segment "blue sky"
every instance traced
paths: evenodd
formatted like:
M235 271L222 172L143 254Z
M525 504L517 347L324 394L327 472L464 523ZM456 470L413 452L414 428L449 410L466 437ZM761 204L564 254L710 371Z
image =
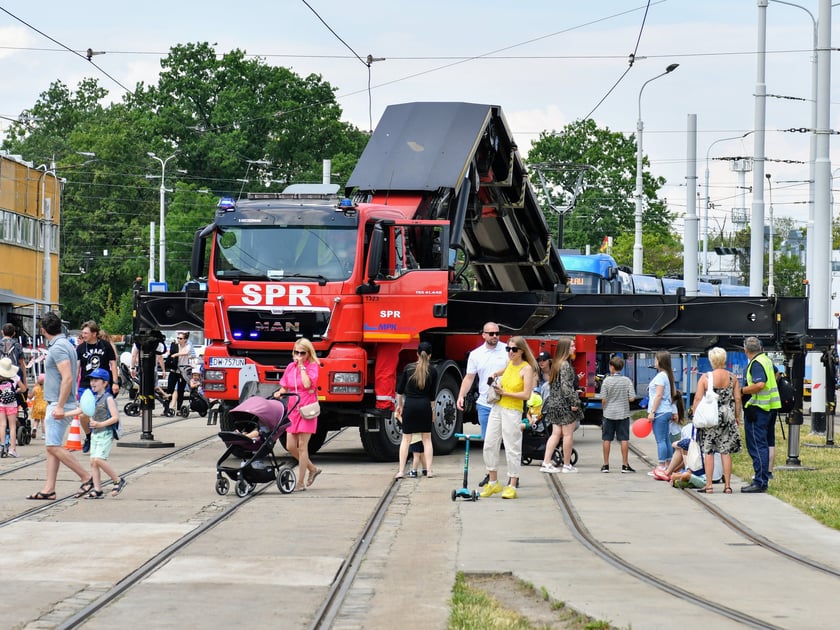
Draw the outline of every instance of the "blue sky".
M155 81L160 59L175 44L200 41L213 42L220 53L237 47L301 74L318 73L335 87L347 120L367 130L370 110L374 126L388 104L424 100L484 102L501 105L524 154L540 131L556 129L591 112L598 124L619 132L635 133L640 86L672 63L680 63L678 70L649 84L643 91L644 149L654 173L668 179L662 194L675 212L685 209L687 114L697 114L698 191L702 196L706 153L715 140L743 134L753 128L756 72L757 10L755 0L652 0L645 19L645 2L638 0L535 0L526 3L427 0L423 2L308 0L321 17L361 57L385 57L372 65L370 105L367 69L300 0L257 0L241 4L211 0L200 2L58 2L51 0L41 3L0 0L1 7L72 49L107 51L93 60L126 86ZM124 91L89 64L0 11L0 115L15 117L57 78L74 87L82 77L93 76L118 100ZM767 15L767 93L808 99L810 95L812 24L806 12L771 0ZM807 160L809 136L777 131L810 126L810 104L805 101L768 98L766 154L770 160ZM771 161L765 170L774 178L773 201L777 215L805 219L807 165ZM711 225L729 223L729 209L736 204L736 178L726 162L711 160L710 196L717 206L710 216ZM752 155L751 138L715 144L710 157ZM638 38L637 62L599 107L595 107L626 69ZM831 97L833 111L840 103L839 84L835 79ZM801 4L817 16L818 0L801 0ZM834 46L838 47L840 14L835 11ZM835 112L831 113L832 129L840 128ZM832 75L836 79L838 62L834 55ZM840 165L836 139L831 149ZM0 120L0 134L8 125Z

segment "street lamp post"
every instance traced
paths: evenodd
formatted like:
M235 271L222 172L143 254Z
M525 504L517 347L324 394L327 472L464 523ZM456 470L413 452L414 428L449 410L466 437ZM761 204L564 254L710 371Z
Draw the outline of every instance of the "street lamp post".
M765 174L768 184L768 203L769 225L768 264L768 286L767 293L768 297L775 295L774 276L774 225L773 221L774 217L773 210L772 194L771 173Z
M642 146L643 128L643 123L641 115L641 101L642 93L646 85L655 80L670 73L680 65L675 63L667 66L664 72L646 81L640 88L638 98L637 137L637 160L635 202L635 233L633 257L633 274L643 274L642 220L643 216L643 150Z
M166 164L177 155L177 152L164 159L159 157L153 152L147 152L148 156L156 160L161 164L160 187L160 207L159 240L159 276L158 281L162 283L166 282L165 275L166 253L165 218L165 195L167 191L165 184L165 174ZM157 176L147 176L147 178L153 178Z

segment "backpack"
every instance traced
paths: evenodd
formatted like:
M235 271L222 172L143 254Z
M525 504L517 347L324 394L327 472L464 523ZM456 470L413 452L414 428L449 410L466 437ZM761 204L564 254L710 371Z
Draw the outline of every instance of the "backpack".
M12 338L5 337L0 344L0 358L4 358L8 357L12 362L12 365L18 366L20 361L20 347L17 341Z
M794 407L795 390L791 382L784 376L777 373L776 378L777 387L781 403L780 411L784 413L788 413L792 411Z

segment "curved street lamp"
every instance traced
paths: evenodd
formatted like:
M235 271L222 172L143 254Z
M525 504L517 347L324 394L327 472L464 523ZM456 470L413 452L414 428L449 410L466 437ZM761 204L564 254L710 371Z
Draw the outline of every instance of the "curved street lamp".
M664 72L655 76L643 83L639 91L638 100L637 135L637 159L635 201L635 231L633 263L633 274L643 274L642 268L643 256L642 233L643 201L643 151L642 147L643 125L641 114L641 99L644 88L651 82L674 71L680 64L673 63L667 66Z

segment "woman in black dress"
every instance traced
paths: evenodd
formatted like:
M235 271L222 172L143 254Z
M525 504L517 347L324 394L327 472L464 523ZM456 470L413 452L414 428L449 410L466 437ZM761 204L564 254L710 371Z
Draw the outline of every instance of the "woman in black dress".
M420 342L417 351L417 362L408 364L400 376L396 389L397 401L395 416L402 424L403 435L399 453L399 469L394 478L403 478L412 435L416 433L421 433L424 450L423 455L428 477L433 477L432 464L433 450L431 438L435 391L437 376L436 370L430 365L432 346L427 342Z

